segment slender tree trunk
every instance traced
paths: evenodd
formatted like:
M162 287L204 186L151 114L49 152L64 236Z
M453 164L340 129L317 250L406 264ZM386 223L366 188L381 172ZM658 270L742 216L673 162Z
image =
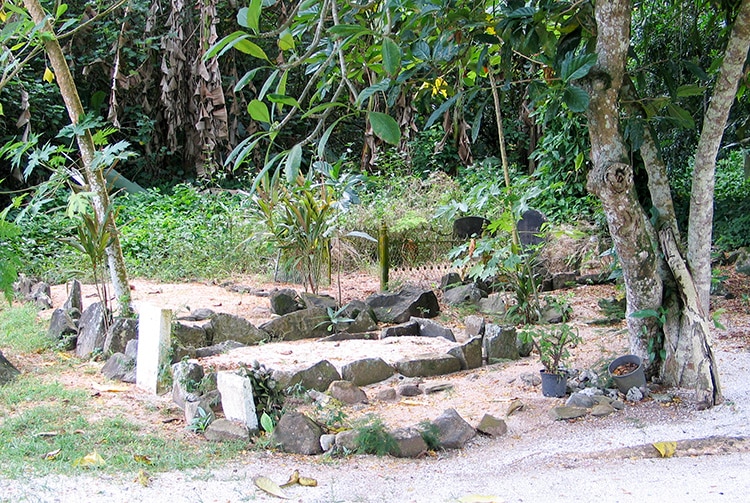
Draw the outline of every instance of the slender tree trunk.
M596 3L596 16L598 32L597 44L598 64L592 71L587 84L590 102L587 114L591 144L592 169L588 177L588 190L601 199L611 235L623 271L627 304L627 321L630 337L630 350L644 360L649 368L648 340L658 335L660 328L655 317L641 318L629 316L635 312L648 309L656 310L661 306L663 286L659 273L655 231L637 198L633 182L633 171L628 159L628 152L622 137L619 119L621 112L619 102L630 38L631 5L629 0L616 0Z
M719 73L704 120L695 158L691 195L688 234L688 248L687 261L695 282L701 308L705 314L709 312L709 302L711 278L711 269L710 256L712 236L713 209L716 159L730 110L736 96L737 88L750 47L750 0L742 0L727 46Z
M110 204L106 185L102 171L94 163L96 149L90 130L85 130L77 138L84 174L93 194L92 198L95 212L101 224L108 227L112 240L106 251L112 284L119 308L119 312L126 315L132 312L131 297L125 264L120 245L118 234L112 213L106 211ZM41 30L51 35L45 39L44 46L58 83L62 97L72 123L78 124L84 112L73 78L59 43L41 5L38 0L24 0L24 5L35 23L41 26Z

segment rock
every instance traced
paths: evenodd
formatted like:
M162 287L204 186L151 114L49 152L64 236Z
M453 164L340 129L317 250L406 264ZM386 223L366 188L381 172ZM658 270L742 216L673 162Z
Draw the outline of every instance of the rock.
M563 406L551 409L549 414L551 419L556 420L566 420L578 418L586 415L589 413L589 409L580 407L574 407Z
M248 441L251 433L245 425L237 422L226 419L217 419L210 424L206 429L204 433L206 440L215 442L228 441Z
M344 331L351 334L358 334L370 332L377 330L377 321L373 310L366 304L363 301L355 300L346 305L342 311L341 316L355 320L345 325Z
M430 290L425 290L415 287L406 287L397 293L373 294L365 301L373 310L378 321L385 323L404 323L414 316L429 318L435 317L439 312L439 304L434 292Z
M546 218L541 212L531 209L524 212L517 224L517 229L519 236L520 244L525 247L541 244L545 241L544 237L540 235L542 225L548 220Z
M245 319L228 313L216 313L205 326L208 341L212 344L217 344L229 340L233 340L245 345L253 345L269 340L269 333L256 327L251 323Z
M483 342L484 346L484 352L487 359L488 363L492 363L496 360L515 360L519 359L519 354L517 344L517 335L515 327L511 326L501 326L493 324L487 324L485 328L485 334Z
M30 293L27 297L27 300L34 302L39 308L44 309L52 308L51 292L51 288L49 284L45 282L38 282L32 285Z
M533 387L539 386L541 383L541 378L539 372L531 372L529 373L524 373L520 375L520 378L523 383L528 386Z
M741 248L736 255L735 270L739 273L750 277L750 251L746 248Z
M398 395L406 397L417 396L423 394L423 390L420 388L418 383L407 381L399 384L397 388Z
M106 377L110 379L122 381L127 374L135 369L135 359L119 352L116 352L110 356L102 367L100 372Z
M124 350L125 355L135 360L137 357L137 351L138 341L137 339L133 339L126 344L125 351Z
M443 295L443 299L446 304L453 306L457 306L465 304L474 304L479 302L483 297L483 291L474 283L458 286L445 291Z
M89 358L95 350L102 351L106 335L105 328L106 318L108 315L102 302L96 302L91 305L83 312L80 320L77 340L76 345L76 355L80 358Z
M595 404L591 411L591 416L601 417L609 415L615 411L614 407L608 404Z
M395 447L391 450L390 454L396 457L407 458L415 458L424 454L429 449L422 436L421 432L415 427L398 428L390 433L395 442Z
M185 401L184 408L185 424L190 425L196 417L203 415L210 414L212 417L211 421L215 420L214 410L221 410L221 396L218 390L211 390L202 395L198 396L192 395L189 400Z
M469 440L475 436L476 432L453 408L449 408L431 423L436 427L440 447L444 448L459 449L463 447Z
M644 399L644 395L640 389L636 387L632 387L627 391L626 398L628 401L635 402L639 402Z
M281 316L301 309L304 307L299 299L297 292L294 289L288 288L271 291L269 298L271 312Z
M0 350L0 386L8 383L14 380L20 373L16 367L5 357Z
M401 324L383 328L380 335L380 339L384 339L388 337L413 336L420 336L420 330L419 323L413 320L402 323Z
M442 391L450 390L454 388L453 383L443 382L433 382L427 383L419 386L425 394L431 394Z
M334 310L338 310L338 303L336 299L329 295L323 295L306 292L301 292L299 295L302 305L307 309L316 308L322 308L326 311L329 307Z
M532 352L533 348L533 344L531 341L525 342L519 333L516 337L516 345L518 352L519 356L524 358L529 356Z
M497 316L505 315L507 308L506 304L502 296L497 293L492 293L487 298L483 298L478 301L478 307L479 311L485 314Z
M577 392L570 395L566 402L565 406L571 407L575 407L592 408L595 403L592 397L588 395L583 393Z
M375 340L379 339L379 334L374 332L357 333L340 332L318 339L319 342L333 342L351 340Z
M331 335L327 327L331 325L331 321L325 308L321 307L314 307L293 312L271 320L261 325L260 329L270 334L274 340L291 341L300 340L310 338L319 338Z
M221 371L217 373L217 386L218 390L221 395L221 404L226 418L230 420L238 421L246 426L249 431L258 432L258 419L256 413L252 384L251 380L247 376L238 374L230 371Z
M386 362L382 358L376 357L374 358L367 358L354 361L344 365L341 374L343 379L351 382L358 386L364 386L383 381L393 375L394 371L393 367Z
M457 342L451 329L445 327L429 319L416 317L412 317L410 321L417 322L419 331L417 335L424 337L442 337L452 342Z
M202 358L226 353L234 349L242 347L246 347L246 345L233 340L227 340L220 343L195 349L194 354L194 358Z
M620 400L613 400L610 405L616 410L624 410L625 406L624 402Z
M419 355L409 358L401 359L395 363L396 370L401 374L407 377L428 377L449 374L461 370L461 364L458 358L446 353L431 353L429 354Z
M397 391L392 388L387 388L378 391L375 396L375 400L382 401L388 402L397 400Z
M489 414L484 414L477 427L477 431L491 437L499 437L505 435L507 432L507 424L503 419L497 418Z
M454 272L449 272L451 273L446 274L441 277L439 288L444 292L448 290L462 285L463 281L458 273Z
M116 317L109 326L103 345L103 353L107 355L119 352L124 352L129 341L137 338L138 332L138 321L136 318Z
M337 380L341 380L341 376L335 367L328 360L324 360L307 367L289 370L274 370L273 377L282 389L284 389L298 384L307 390L326 391L332 382Z
M172 401L184 410L185 407L186 396L196 392L204 376L204 368L196 361L181 361L172 365Z
M271 444L277 447L284 452L296 454L312 455L322 453L320 438L323 433L321 427L305 415L295 411L290 411L283 415L276 426L271 437Z
M69 313L77 313L78 317L83 311L81 284L78 280L72 280L68 287L68 296L66 300L63 304L62 309Z
M65 350L70 350L75 348L77 340L78 327L77 326L77 320L72 317L66 309L58 308L53 311L47 333L47 337L57 346Z
M465 328L465 332L466 336L471 337L483 336L485 331L485 326L486 322L484 317L479 315L470 315L465 318L464 322Z
M181 346L197 348L205 347L208 343L208 335L206 329L200 326L189 325L179 322L174 322L172 325L172 340Z
M552 289L557 290L569 288L577 284L576 279L578 275L574 272L566 272L562 273L556 273L552 275Z
M180 316L175 319L185 321L202 321L207 320L213 317L215 313L212 309L206 308L199 308L192 310L188 315Z
M358 433L353 430L345 430L336 434L335 445L335 450L347 454L352 453L357 451L358 447L357 439Z
M340 380L334 381L329 385L327 392L334 398L343 403L350 405L360 403L367 403L368 401L366 393L352 382L344 380Z
M459 359L461 366L461 370L464 370L478 368L482 366L482 337L474 337L460 346L452 348L447 353Z
M336 434L323 434L320 438L320 445L323 452L328 452L332 450L335 446L336 440Z

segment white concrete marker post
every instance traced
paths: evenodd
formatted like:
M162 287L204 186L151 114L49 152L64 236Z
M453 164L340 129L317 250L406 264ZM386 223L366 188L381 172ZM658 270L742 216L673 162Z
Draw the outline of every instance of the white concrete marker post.
M251 380L249 378L230 371L222 371L217 373L217 387L221 395L222 408L226 418L230 420L235 420L244 423L250 431L254 432L258 431L258 421L257 419Z
M140 388L155 394L163 392L164 383L159 381L162 376L162 372L170 370L169 352L171 343L171 333L172 311L168 309L164 309L153 306L144 306L139 312L139 321L137 355L136 376L136 385Z

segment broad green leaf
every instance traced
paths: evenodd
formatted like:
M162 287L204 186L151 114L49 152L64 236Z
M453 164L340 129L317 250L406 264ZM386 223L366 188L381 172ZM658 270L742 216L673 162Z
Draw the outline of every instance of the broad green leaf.
M577 113L584 112L587 108L589 101L589 96L583 89L574 85L569 85L564 89L563 96L563 100L570 110Z
M68 9L68 5L63 3L58 6L57 9L55 17L58 18L62 16Z
M698 96L704 94L705 88L701 86L695 85L684 85L677 88L677 97Z
M385 92L389 88L391 84L391 80L388 78L386 78L381 81L374 84L366 88L360 93L355 102L355 106L360 106L368 99L373 95L378 92Z
M391 39L386 37L383 40L381 48L381 54L385 71L391 76L395 76L398 72L401 66L401 57L402 55L400 47Z
M580 171L581 168L583 164L584 158L584 154L583 152L579 152L576 157L574 162L574 166L576 171Z
M309 117L313 115L321 112L329 108L337 107L341 107L346 106L339 102L330 102L328 103L323 103L312 108L306 112L300 117L303 119Z
M629 314L629 317L634 318L638 318L640 319L652 317L659 317L659 313L655 310L651 309L642 309L644 310L639 310Z
M341 24L330 27L332 28L327 29L330 34L337 35L343 38L347 36L354 35L372 33L371 31L358 25Z
M677 443L674 441L664 441L658 442L652 444L659 453L662 458L671 458L675 454L677 447Z
M694 120L688 111L681 107L673 103L669 103L667 106L667 116L671 119L678 125L686 129L693 129L695 126Z
M264 99L267 93L275 81L280 71L276 69L268 76L257 95L257 99Z
M276 89L276 94L286 95L286 89L289 72L288 70L285 70L282 74Z
M425 41L420 39L414 43L411 49L412 51L412 55L416 58L425 61L431 60L431 53L430 46Z
M400 142L401 136L401 132L397 122L390 116L386 114L378 112L369 112L369 120L375 135L391 145L396 145Z
M234 47L239 51L254 57L268 61L269 60L263 49L256 44L248 40L243 38L243 39L238 40Z
M288 50L292 50L295 48L295 44L293 35L288 30L281 33L279 37L278 44L280 50L284 51Z
M301 144L295 144L289 152L285 165L285 174L287 182L291 184L294 182L299 174L299 170L302 159L302 148Z
M238 12L237 19L238 24L243 27L248 28L257 34L259 31L259 23L262 4L262 0L251 0L249 6L241 8Z
M268 100L271 102L290 106L299 108L300 106L299 102L293 97L280 94L272 93L267 96Z
M561 72L560 76L562 81L566 83L573 80L579 79L587 75L596 62L597 58L596 54L576 53L568 52L561 63Z
M261 416L260 423L264 431L268 433L272 433L275 426L272 418L264 411Z
M250 102L247 107L248 112L253 120L261 122L271 123L269 110L266 104L256 99Z
M456 101L461 94L462 93L458 93L441 104L430 116L425 124L424 129L428 129L434 124L436 120L442 116L444 112L450 108Z
M252 81L252 80L260 69L261 68L255 68L245 73L241 79L237 83L234 88L234 91L237 92L243 89L248 83Z

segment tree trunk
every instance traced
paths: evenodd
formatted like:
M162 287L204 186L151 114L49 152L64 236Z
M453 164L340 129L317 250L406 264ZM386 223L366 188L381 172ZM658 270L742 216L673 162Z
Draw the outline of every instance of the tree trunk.
M643 358L650 373L654 371L649 360L648 340L659 336L660 329L656 317L638 318L629 315L642 310L658 310L662 303L663 285L659 274L658 259L655 251L656 234L637 198L633 182L633 171L628 160L628 153L621 134L619 97L625 70L625 65L630 38L630 26L631 6L628 0L596 3L596 17L599 36L597 42L598 64L592 71L587 85L590 101L587 113L591 143L592 169L588 175L587 189L601 199L612 239L622 267L626 292L628 325L631 352Z
M735 98L739 81L743 74L743 69L750 46L750 0L742 0L727 46L719 73L704 120L695 157L691 195L688 234L688 265L694 279L701 308L704 313L708 313L711 279L711 266L710 257L712 238L713 209L716 159L731 107Z
M126 315L132 312L131 297L125 264L120 245L118 232L114 220L114 215L106 210L110 205L108 192L102 171L94 163L96 148L90 131L88 129L76 137L85 176L93 195L92 199L95 212L101 224L107 227L113 239L106 250L110 274L114 292L120 313ZM62 97L72 123L78 124L84 112L73 78L59 43L50 24L47 20L46 15L38 0L24 0L24 5L35 23L41 26L41 30L51 35L44 40L44 46L58 83Z

